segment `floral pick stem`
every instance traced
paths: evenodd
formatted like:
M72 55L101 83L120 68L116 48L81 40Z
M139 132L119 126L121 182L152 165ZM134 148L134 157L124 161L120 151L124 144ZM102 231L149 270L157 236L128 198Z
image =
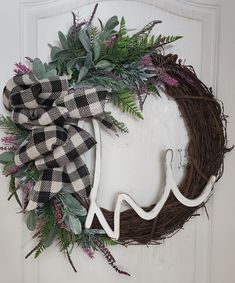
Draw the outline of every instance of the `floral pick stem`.
M66 250L66 255L70 264L73 269L76 274L77 272L77 271L74 265L69 253L67 249Z

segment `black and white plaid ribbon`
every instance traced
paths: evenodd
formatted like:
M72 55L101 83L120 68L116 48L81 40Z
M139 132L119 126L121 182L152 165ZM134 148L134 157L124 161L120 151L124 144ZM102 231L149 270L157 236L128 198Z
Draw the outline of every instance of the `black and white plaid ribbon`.
M3 92L3 101L6 108L12 112L12 120L17 124L31 131L28 137L18 148L15 155L15 165L22 166L32 161L34 161L40 175L38 180L29 195L29 203L26 210L34 209L54 196L64 187L70 187L75 191L85 190L90 190L91 184L90 175L87 167L81 157L81 154L85 152L95 145L96 142L90 134L76 125L79 119L89 118L93 117L98 119L108 128L113 129L112 123L104 118L104 109L107 90L100 88L79 89L71 92L69 89L67 76L63 76L52 79L37 80L32 74L25 74L16 76L9 80Z

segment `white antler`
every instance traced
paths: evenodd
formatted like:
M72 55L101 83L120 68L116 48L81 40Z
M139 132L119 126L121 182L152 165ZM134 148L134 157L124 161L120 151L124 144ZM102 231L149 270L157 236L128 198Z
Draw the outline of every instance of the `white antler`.
M140 207L138 205L128 194L123 193L118 195L116 204L114 212L114 230L111 229L106 219L105 218L101 209L96 202L99 185L100 178L101 162L101 142L100 131L98 123L96 120L93 120L93 124L95 135L97 141L96 150L95 171L94 178L93 187L89 197L90 201L90 204L85 224L85 228L90 228L94 217L96 215L101 225L109 237L116 239L118 239L120 235L120 218L121 206L124 201L128 203L135 212L142 218L146 220L150 220L154 218L158 215L165 203L171 191L172 191L176 198L184 205L189 207L193 207L197 206L202 203L207 199L216 180L216 176L211 176L206 186L200 196L194 199L189 199L183 196L179 190L174 180L172 173L172 169L171 165L173 157L173 153L172 149L166 150L165 161L166 159L166 182L163 194L158 203L154 206L152 210L147 212Z

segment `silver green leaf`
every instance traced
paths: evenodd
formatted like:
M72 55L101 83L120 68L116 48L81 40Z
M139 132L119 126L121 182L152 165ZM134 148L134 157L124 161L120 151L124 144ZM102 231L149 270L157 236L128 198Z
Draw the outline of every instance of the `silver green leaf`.
M16 166L14 162L15 161L11 161L7 162L4 166L3 171L5 172Z
M0 163L5 164L7 164L9 162L13 162L14 160L14 156L15 156L13 152L5 152L1 154L0 155Z
M34 231L36 227L36 215L34 210L30 211L27 213L27 226L30 231Z
M44 78L45 72L45 67L44 65L39 58L35 58L33 61L33 72L34 74L39 80Z
M62 49L58 47L54 46L52 46L51 49L51 59L54 60L57 53L61 51L62 51Z
M60 31L59 30L58 35L59 39L61 44L63 48L64 49L68 49L69 48L67 39L65 35Z
M44 78L52 79L56 77L57 75L57 71L54 69L51 70L45 73Z
M78 200L74 198L71 194L60 194L60 198L66 210L67 210L73 214L79 216L85 216L87 213L86 209L82 206Z
M78 81L76 82L80 82L87 74L89 70L86 66L82 66L79 72Z
M99 41L94 37L93 44L94 60L95 61L97 61L98 60L100 56L101 48Z
M80 31L79 34L79 39L84 48L87 52L90 52L91 50L91 43L89 38L85 32L84 31Z
M50 232L45 240L44 244L45 246L46 247L52 246L51 245L56 237L57 233L56 226L54 225Z
M76 235L79 235L80 234L82 230L81 223L79 219L70 214L69 214L65 221L66 225L69 226L70 230Z
M104 70L108 69L110 71L116 66L107 60L102 60L98 62L95 66L97 69L101 69Z
M110 18L105 25L100 35L100 39L102 40L106 40L108 38L114 33L114 29L119 23L117 16L114 16Z

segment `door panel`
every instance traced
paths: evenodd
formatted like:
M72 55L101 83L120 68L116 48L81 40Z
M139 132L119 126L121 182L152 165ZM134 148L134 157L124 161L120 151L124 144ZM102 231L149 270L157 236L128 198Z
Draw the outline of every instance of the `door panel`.
M16 214L17 206L14 201L7 203L7 180L1 176L2 188L0 195L0 217L2 221L0 248L0 269L3 282L10 283L15 281L25 283L58 282L100 282L161 282L168 283L172 282L209 283L220 282L226 273L226 282L233 282L234 246L231 238L221 232L220 227L234 236L235 230L223 221L223 209L228 207L229 213L227 217L231 222L235 208L231 200L235 193L228 189L232 184L232 173L229 168L234 168L233 152L227 160L228 167L224 177L216 187L216 193L207 206L210 216L209 221L204 210L200 211L202 217L193 219L185 225L184 229L160 246L151 246L113 247L111 250L119 265L133 275L129 279L116 274L98 253L92 262L80 249L73 251L72 257L78 269L78 274L74 274L64 257L59 254L57 247L50 248L37 260L30 258L25 261L24 256L35 244L25 226L23 217ZM162 95L162 98L151 97L145 107L146 118L142 123L130 118L108 105L120 120L126 120L131 133L116 138L102 132L102 147L103 151L99 203L108 208L112 208L115 194L125 191L132 195L139 204L146 205L157 199L161 191L164 175L162 164L162 153L168 147L175 148L174 177L179 181L183 173L183 152L187 139L187 134L174 101ZM125 17L129 29L138 29L153 19L159 19L164 22L155 28L155 33L184 35L184 38L176 42L168 52L176 52L187 63L193 65L197 73L203 80L214 88L219 98L224 100L229 113L231 124L235 121L231 105L235 102L234 95L231 99L232 84L227 80L226 87L223 83L227 77L232 81L233 70L230 66L234 60L225 55L230 51L227 14L233 20L230 9L235 7L233 1L204 1L202 5L191 1L164 0L146 1L100 1L97 15L104 21L114 14ZM65 32L71 24L71 10L78 11L81 18L87 18L92 11L95 1L58 0L54 1L23 1L15 0L0 9L1 32L6 40L1 43L1 61L4 67L0 71L0 81L2 88L6 81L12 74L13 63L18 60L24 61L24 56L39 57L43 60L48 60L49 48L47 43L55 43L58 29ZM92 172L93 152L84 157L90 165ZM229 133L234 137L234 127L229 126ZM217 73L218 53L220 57L220 69ZM147 194L141 189L144 185L149 188ZM5 113L1 104L1 113ZM219 34L223 41L219 42ZM142 179L148 179L147 184ZM227 192L231 195L228 200ZM179 130L183 138L179 137ZM173 122L176 116L177 123Z

